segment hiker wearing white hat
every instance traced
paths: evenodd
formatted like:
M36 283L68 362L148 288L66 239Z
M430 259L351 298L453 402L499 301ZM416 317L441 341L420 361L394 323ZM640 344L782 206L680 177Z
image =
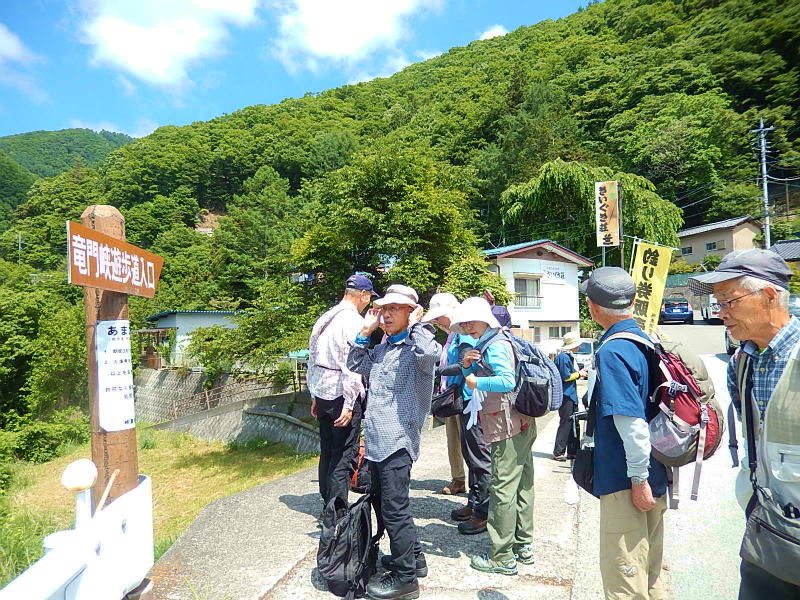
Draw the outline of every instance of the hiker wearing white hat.
M570 418L578 406L578 398L576 381L580 378L588 378L587 372L578 368L573 352L580 346L581 340L577 331L569 331L563 337L561 350L555 358L554 362L560 373L563 383L563 400L559 412L559 426L557 431L553 455L555 461L564 461L568 458L574 458L574 456L567 457L565 453L569 434Z
M385 296L375 301L376 308L368 311L362 329L351 348L346 362L349 369L366 377L368 382L368 405L365 414L365 458L371 462L372 492L378 498L392 553L388 565L391 570L379 579L368 584L366 592L370 598L385 600L417 596L419 587L417 578L427 575L427 567L409 506L410 474L412 463L419 458L421 430L431 409L435 365L441 353L441 346L435 341L433 326L420 322L423 315L416 291L408 286L396 284L389 287ZM371 334L380 326L387 338L373 348L368 348Z
M515 388L515 356L510 341L500 329L488 303L482 298L467 298L455 314L452 327L455 331L463 332L477 339L476 347L463 356L463 370L467 386L473 390L470 409L473 414L480 403L480 422L485 442L491 444L491 451L488 517L486 524L492 548L487 555L472 556L470 564L472 568L484 572L512 575L517 574L517 561L527 564L533 563L533 468L532 445L536 437L535 421L517 411L505 396Z
M451 293L442 292L433 295L429 304L429 310L423 317L423 322L433 322L447 335L439 362L440 368L457 363L459 355L459 348L464 341L473 346L474 340L467 336L463 336L451 331L450 326L453 313L459 305L457 298ZM460 419L457 414L443 419L446 429L447 445L451 474L451 482L442 488L441 492L446 495L454 495L466 492L464 460L461 445L461 430ZM462 384L462 398L467 400L471 395L471 391L463 385L465 379L460 374L456 376L442 376L436 384L435 393L443 393L450 385Z

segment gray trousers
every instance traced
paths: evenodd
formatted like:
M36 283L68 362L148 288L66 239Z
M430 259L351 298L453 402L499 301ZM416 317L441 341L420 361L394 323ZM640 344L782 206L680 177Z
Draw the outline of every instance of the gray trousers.
M475 518L488 519L489 499L488 489L491 477L491 460L489 452L484 441L483 431L480 422L476 423L471 429L465 429L470 416L463 413L459 415L462 429L461 443L463 456L468 468L468 480L469 486L468 505L472 506Z

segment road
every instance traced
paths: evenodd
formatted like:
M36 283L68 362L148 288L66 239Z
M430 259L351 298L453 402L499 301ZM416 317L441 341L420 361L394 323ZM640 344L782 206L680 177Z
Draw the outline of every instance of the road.
M703 466L698 501L692 501L689 496L694 466L690 465L681 469L680 509L667 512L665 531L665 554L670 571L674 599L735 599L738 594L740 560L738 554L745 523L743 512L734 498L734 483L738 468L734 469L727 445L727 429L731 424L726 422L726 436L717 452ZM662 330L674 340L680 342L701 356L714 383L716 396L726 416L730 400L726 384L726 369L729 358L724 350L723 325L708 325L697 322L692 325L663 325ZM737 421L737 435L741 440L741 428Z

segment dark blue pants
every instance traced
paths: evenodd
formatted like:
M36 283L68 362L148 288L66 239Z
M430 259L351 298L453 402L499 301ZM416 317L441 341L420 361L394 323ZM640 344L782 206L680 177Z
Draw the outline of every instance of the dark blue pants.
M800 600L800 587L794 585L777 578L753 563L743 560L741 564L741 581L738 600Z
M407 450L400 449L382 461L372 463L372 479L373 493L377 496L384 525L390 541L390 548L396 574L404 584L416 581L416 555L423 551L419 542L410 509L409 496L412 460Z
M463 413L459 415L461 421L462 433L461 439L463 456L468 468L468 505L472 506L475 518L487 519L489 507L489 494L488 490L491 477L491 460L489 452L484 440L483 431L480 422L476 423L471 429L465 429L470 416Z
M347 503L350 480L353 474L359 446L361 415L362 410L360 401L355 403L350 424L344 427L334 427L333 422L340 416L344 402L343 396L334 400L316 398L317 408L317 416L320 427L320 459L318 468L319 488L324 504L334 497L340 497Z

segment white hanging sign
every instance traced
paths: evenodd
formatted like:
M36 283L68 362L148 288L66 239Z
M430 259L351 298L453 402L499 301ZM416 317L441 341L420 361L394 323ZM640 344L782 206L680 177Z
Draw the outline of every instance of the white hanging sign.
M95 332L95 345L98 379L98 415L100 428L108 432L129 429L135 427L134 393L130 344L130 326L128 320L97 321Z

